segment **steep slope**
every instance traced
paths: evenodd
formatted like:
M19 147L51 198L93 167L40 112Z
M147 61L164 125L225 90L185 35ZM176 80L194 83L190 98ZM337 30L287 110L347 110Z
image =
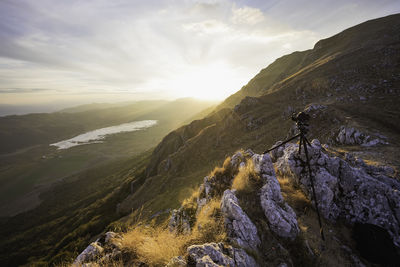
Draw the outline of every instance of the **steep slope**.
M264 69L252 79L249 83L236 93L226 99L219 107L232 107L239 103L245 96L260 96L274 91L291 84L295 84L301 89L301 85L297 85L299 77L306 79L311 79L315 84L312 86L325 86L324 91L328 87L332 87L332 79L322 80L318 80L320 75L328 75L334 78L335 73L351 72L358 71L358 73L354 73L354 77L366 79L369 73L374 74L370 81L378 76L383 81L392 73L386 73L384 69L389 69L396 66L389 66L383 62L397 62L389 58L394 55L399 41L399 14L369 21L363 23L345 30L338 34L329 38L320 41L316 43L313 49L301 52L297 52L281 57ZM342 84L342 86L351 85L352 80L347 84ZM384 68L382 69L379 63L383 63ZM311 76L305 77L308 73ZM312 73L315 69L317 73Z
M123 210L127 212L142 206L151 214L178 204L188 193L188 189L201 182L199 177L203 176L227 155L241 148L250 148L259 152L294 133L289 117L294 110L308 109L312 114L310 138L318 137L321 142L334 145L341 149L350 150L368 160L373 160L378 164L388 164L398 169L400 162L394 155L400 144L399 134L400 130L395 118L400 117L400 108L398 104L400 97L400 15L398 14L362 23L333 37L318 42L312 50L297 52L281 58L263 70L238 93L239 97L228 98L213 114L219 118L211 121L209 117L179 129L169 134L154 151L147 171L148 177L144 185L122 203ZM336 138L342 127L353 127L372 139L381 136L391 145L371 147L347 146L337 143ZM233 106L236 102L229 99L238 99L244 97L234 109L222 109L223 106ZM191 132L192 126L196 131L185 137L183 132Z

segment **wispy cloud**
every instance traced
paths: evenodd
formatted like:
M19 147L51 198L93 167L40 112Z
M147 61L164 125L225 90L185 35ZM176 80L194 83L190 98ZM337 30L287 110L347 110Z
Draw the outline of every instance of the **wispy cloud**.
M52 1L48 0L24 1L2 0L0 4L0 91L31 93L38 88L42 90L60 90L74 94L85 92L137 92L136 98L156 97L205 96L209 94L222 98L236 91L261 69L278 57L289 52L311 48L316 41L362 21L400 11L397 1L339 1L333 5L330 1L213 1L135 1L123 0L111 1L105 0L87 1L69 0ZM0 102L13 101L24 94L12 97L2 98Z

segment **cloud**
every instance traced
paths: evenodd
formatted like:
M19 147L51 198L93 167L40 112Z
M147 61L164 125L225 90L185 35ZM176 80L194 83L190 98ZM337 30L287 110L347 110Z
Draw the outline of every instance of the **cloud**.
M115 93L130 92L137 98L156 97L178 97L206 89L222 98L238 90L259 71L278 57L296 50L309 49L318 40L356 22L396 11L395 1L382 1L381 10L374 1L356 1L351 4L347 1L340 0L333 6L325 1L224 1L160 1L98 0L94 1L64 0L55 1L45 0L27 1L2 0L0 6L0 90L16 89L27 94L38 88L74 94L82 92ZM44 95L51 91L39 91ZM193 85L202 84L201 88Z
M247 7L247 6L240 8L236 8L235 4L232 9L232 19L233 24L242 24L255 25L265 20L264 16L261 10L256 8Z

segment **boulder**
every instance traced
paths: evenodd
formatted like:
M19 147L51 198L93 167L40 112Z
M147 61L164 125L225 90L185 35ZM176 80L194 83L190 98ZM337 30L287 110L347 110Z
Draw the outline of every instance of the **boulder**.
M222 243L207 243L202 245L193 245L188 247L187 251L190 259L196 263L196 267L205 266L209 267L220 266L236 266L241 267L254 266L254 267L258 266L255 260L246 253L243 249L239 248L233 248L232 246L226 245Z
M295 239L299 231L296 215L292 208L284 201L280 191L280 186L278 181L273 177L267 179L267 183L261 188L260 199L262 208L267 219L271 230L279 236L282 237L287 238L291 240Z
M78 265L81 264L97 260L99 259L104 250L97 241L95 242L93 242L75 259L74 264Z
M254 169L262 178L264 184L260 191L260 196L261 206L268 221L271 230L279 236L293 240L299 232L296 215L292 208L285 202L282 196L279 183L277 179L271 158L269 154L260 155L256 154L252 157L254 164Z
M191 229L189 217L186 213L182 206L179 210L175 209L171 212L171 217L168 224L169 230L171 232L187 234L191 233Z
M387 230L392 237L396 245L400 246L400 182L385 175L385 173L368 173L369 167L364 162L353 166L346 160L333 156L329 156L317 140L313 140L312 145L309 149L310 162L315 186L316 194L321 214L326 218L333 221L339 218L343 218L350 223L360 222L373 224L382 227ZM298 144L289 144L285 149L283 155L277 160L276 165L277 169L284 175L290 177L292 181L300 186L310 199L311 197L311 191L308 173L305 167L305 158L304 153L298 155Z
M368 135L353 127L346 127L342 125L335 139L335 140L338 144L345 145L359 145L367 147L382 145L388 144L388 142L384 140L386 137L378 133L376 134L376 138L370 137L372 136Z
M237 168L240 164L240 163L245 161L245 157L242 152L238 151L240 152L236 152L231 158L231 161L230 162L232 166Z
M247 215L240 206L234 190L232 191L228 189L224 191L224 193L221 202L221 210L223 213L225 220L225 224L227 228L228 232L228 236L236 243L241 247L256 250L261 242L258 236L256 227Z

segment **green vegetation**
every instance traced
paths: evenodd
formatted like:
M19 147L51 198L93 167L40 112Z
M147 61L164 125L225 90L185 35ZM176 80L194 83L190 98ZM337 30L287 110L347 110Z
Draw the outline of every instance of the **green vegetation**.
M0 194L0 216L10 216L37 206L40 202L39 195L47 190L52 183L117 158L125 158L137 155L153 147L157 144L166 133L179 126L188 118L208 107L211 103L187 99L182 99L173 102L159 101L147 101L115 106L115 104L103 109L96 105L96 109L90 105L91 109L85 106L88 110L82 112L83 107L77 108L75 113L61 113L14 116L0 118L0 136L2 132L8 134L0 137L0 141L11 145L16 141L20 146L25 144L18 141L21 137L29 145L35 145L12 153L0 155L0 181L1 185ZM147 119L158 119L158 124L150 128L140 131L116 134L108 137L104 143L79 146L64 150L58 150L54 147L49 147L49 143L69 138L82 133L77 129L88 129L95 126L102 127L130 121ZM35 137L40 136L40 143ZM74 131L74 135L67 135ZM47 134L40 135L43 131Z
M121 216L117 211L117 204L130 193L130 181L141 179L150 154L148 151L142 155L127 159L113 161L70 177L56 184L40 196L42 201L38 207L32 210L16 216L1 223L0 228L2 239L0 245L2 253L0 260L1 266L11 266L23 264L28 260L32 265L36 262L45 262L52 264L71 259L84 249L92 238L103 231L107 225Z

